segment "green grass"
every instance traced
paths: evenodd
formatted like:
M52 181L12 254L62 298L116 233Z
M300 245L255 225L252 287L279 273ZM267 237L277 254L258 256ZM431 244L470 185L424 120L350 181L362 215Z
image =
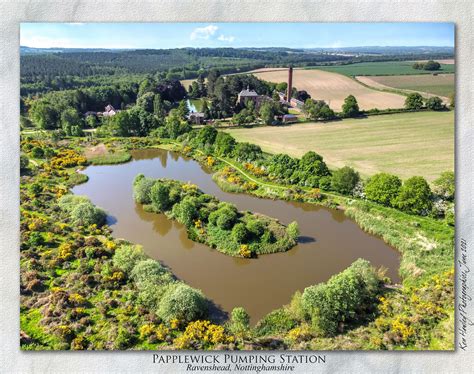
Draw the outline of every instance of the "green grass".
M446 97L448 97L455 92L455 87L454 74L443 74L434 76L433 75L389 76L381 76L370 78L381 84L398 89L405 89L429 93Z
M312 150L322 155L330 167L337 168L347 165L352 166L364 176L369 176L382 171L395 174L405 179L415 175L420 175L431 181L437 178L441 172L454 169L454 112L413 112L374 116L362 119L350 119L325 123L315 123L295 124L290 126L226 129L237 141L257 144L267 153L286 153L294 157L300 157L308 151Z
M366 76L379 75L406 75L431 74L434 72L412 69L413 61L390 61L388 62L370 62L336 66L319 66L314 68L326 71L338 73L349 76L366 75ZM454 73L455 69L455 64L441 64L441 69L437 72L442 73Z
M91 164L96 165L118 164L123 163L130 161L131 157L132 157L130 153L121 151L122 152L108 153L103 155L93 156L88 158L88 160Z

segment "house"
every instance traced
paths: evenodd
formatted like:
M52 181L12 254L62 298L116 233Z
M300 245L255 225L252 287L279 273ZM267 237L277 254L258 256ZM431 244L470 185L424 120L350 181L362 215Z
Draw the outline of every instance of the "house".
M246 90L242 90L238 95L237 100L237 104L244 105L247 101L248 100L253 100L256 104L259 97L259 95L253 90L249 90L249 88L248 86Z
M119 112L121 111L119 110L117 110L110 104L105 107L105 111L103 112L98 112L97 115L101 115L106 117L110 117L113 116Z
M190 121L194 124L203 124L204 122L204 113L200 112L191 112L188 116L189 121Z

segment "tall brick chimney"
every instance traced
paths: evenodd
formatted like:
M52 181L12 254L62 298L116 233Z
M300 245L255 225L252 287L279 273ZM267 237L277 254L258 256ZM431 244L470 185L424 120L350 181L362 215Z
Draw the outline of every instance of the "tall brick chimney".
M292 84L293 72L293 68L290 66L288 70L288 79L287 96L287 101L289 102L291 101L292 93Z

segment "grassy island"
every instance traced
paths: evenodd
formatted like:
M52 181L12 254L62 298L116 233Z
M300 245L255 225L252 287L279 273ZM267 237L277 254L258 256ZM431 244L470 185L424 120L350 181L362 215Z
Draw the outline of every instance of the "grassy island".
M134 181L134 198L136 202L144 205L145 210L165 214L170 218L174 219L186 226L189 239L206 244L227 255L249 258L259 255L286 251L296 245L299 232L297 222L292 222L287 227L275 219L261 214L249 212L239 212L233 203L221 202L216 198L199 190L196 185L167 179L151 179L139 174Z

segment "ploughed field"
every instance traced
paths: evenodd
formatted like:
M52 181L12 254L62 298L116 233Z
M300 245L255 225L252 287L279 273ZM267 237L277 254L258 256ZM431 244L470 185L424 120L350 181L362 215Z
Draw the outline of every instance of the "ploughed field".
M348 119L341 121L322 123L309 123L278 127L262 127L246 129L242 128L225 130L239 141L245 141L260 145L264 151L271 153L286 153L295 157L300 157L308 151L312 150L322 155L330 167L337 168L346 165L352 166L365 177L382 171L395 174L403 178L419 175L431 181L437 178L441 172L454 169L454 112L449 112L420 112L373 116L363 119Z
M404 106L405 97L394 93L382 92L371 89L346 76L326 71L311 69L295 69L293 72L293 85L299 90L304 90L308 92L313 99L322 100L326 101L331 108L336 111L341 111L342 106L345 98L351 94L355 96L361 109L366 110L377 108L379 109L400 108ZM256 70L251 73L260 79L276 83L287 82L288 78L288 69L275 69L270 68Z
M356 78L363 83L375 88L384 89L391 88L415 91L422 93L426 93L430 95L436 95L446 99L455 92L455 74L447 74L429 75L425 74L423 75L407 75L385 76L357 76Z

